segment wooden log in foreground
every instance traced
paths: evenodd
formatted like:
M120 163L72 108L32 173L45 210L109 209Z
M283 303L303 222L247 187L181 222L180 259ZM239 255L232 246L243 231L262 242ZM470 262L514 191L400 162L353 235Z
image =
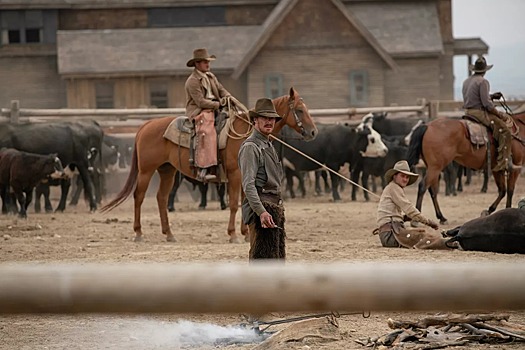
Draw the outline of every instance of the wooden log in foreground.
M430 311L525 310L525 264L520 263L347 263L325 264L223 264L121 264L117 265L97 264L75 265L35 264L0 264L0 314L21 313L234 313L242 312L258 314L270 312L351 311Z

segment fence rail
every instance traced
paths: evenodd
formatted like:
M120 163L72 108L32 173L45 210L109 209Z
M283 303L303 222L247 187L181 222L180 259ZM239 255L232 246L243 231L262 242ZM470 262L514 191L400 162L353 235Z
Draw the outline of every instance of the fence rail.
M272 312L339 311L420 311L525 310L525 278L518 278L525 274L525 266L521 263L363 263L301 264L259 263L250 265L238 263L190 264L121 264L117 265L99 264L0 264L0 314L29 313L231 313L243 312L257 314Z
M38 122L64 119L71 120L94 119L109 127L114 126L120 126L124 124L137 125L145 120L161 116L174 115L184 115L185 108L167 108L113 109L36 109L20 108L19 101L11 101L11 108L0 108L0 121L8 121L12 123L18 123L22 121ZM394 106L351 108L310 109L310 114L319 121L328 122L350 120L355 116L363 115L372 112L412 112L425 115L431 120L439 116L448 114L452 115L461 113L462 107L462 101L446 100L437 100L427 101L422 99L418 105L408 106ZM514 107L525 105L525 100L507 101L509 106Z

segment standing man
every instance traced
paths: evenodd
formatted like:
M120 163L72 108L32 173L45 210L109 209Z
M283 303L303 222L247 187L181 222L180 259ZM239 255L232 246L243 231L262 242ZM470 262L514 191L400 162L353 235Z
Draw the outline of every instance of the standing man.
M244 223L249 226L250 246L249 259L285 259L285 241L286 235L284 229L285 218L280 189L283 175L282 165L269 138L276 124L281 118L276 112L272 100L263 98L256 101L255 108L249 111L249 116L254 126L254 131L244 142L241 146L238 159L242 178L242 186L245 196L242 205L242 216Z
M217 133L215 129L215 121L221 112L222 108L228 104L228 99L231 95L222 85L214 74L210 72L210 62L216 59L216 56L208 54L207 49L201 48L193 51L193 58L187 62L187 67L195 67L185 84L186 98L186 114L189 119L194 122L196 131L194 164L198 169L197 180L202 181L215 179L217 175L208 174L208 168L217 166Z
M388 170L385 174L385 181L388 183L382 192L378 206L377 215L377 224L379 228L374 230L374 234L379 234L380 241L384 247L400 247L418 249L453 249L453 246L446 246L447 239L442 238L441 235L428 232L424 229L411 229L405 228L404 224L405 218L416 222L420 222L430 227L436 231L439 227L437 223L424 217L419 211L406 197L404 190L405 187L416 182L419 175L411 172L407 160L401 160L396 163L393 168Z
M485 73L493 67L493 65L487 65L485 58L481 56L474 62L476 63L468 68L474 73L464 81L462 90L465 110L467 115L474 117L482 124L491 129L498 144L497 153L497 165L491 169L495 172L506 171L511 159L511 142L512 140L510 131L506 124L509 117L504 113L497 110L492 101L493 98L498 99L502 97L501 93L490 94L490 84L484 77Z

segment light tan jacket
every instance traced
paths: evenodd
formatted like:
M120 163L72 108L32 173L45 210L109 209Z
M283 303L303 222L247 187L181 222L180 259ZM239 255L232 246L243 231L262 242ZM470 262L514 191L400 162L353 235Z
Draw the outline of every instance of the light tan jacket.
M204 109L210 109L215 110L220 107L220 103L206 98L207 92L202 82L203 77L201 76L194 70L185 83L186 99L186 116L192 119L199 114ZM209 79L213 95L218 99L231 95L221 84L213 73L209 72L207 74Z

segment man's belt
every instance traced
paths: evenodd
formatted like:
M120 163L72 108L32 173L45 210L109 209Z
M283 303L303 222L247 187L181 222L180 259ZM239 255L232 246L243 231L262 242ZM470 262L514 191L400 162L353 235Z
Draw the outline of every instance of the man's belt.
M278 205L282 205L283 202L280 194L276 194L267 192L265 192L262 188L256 187L258 195L261 200L261 201L265 201Z

